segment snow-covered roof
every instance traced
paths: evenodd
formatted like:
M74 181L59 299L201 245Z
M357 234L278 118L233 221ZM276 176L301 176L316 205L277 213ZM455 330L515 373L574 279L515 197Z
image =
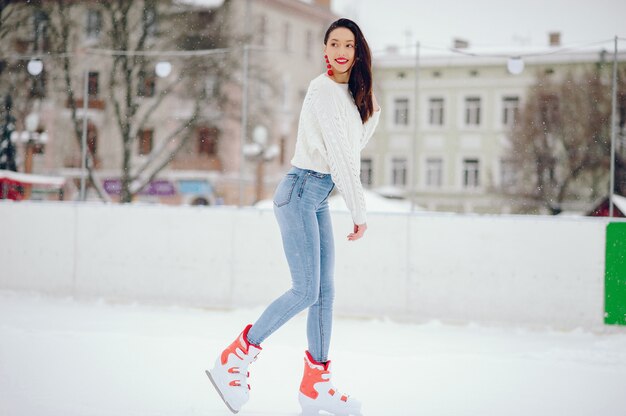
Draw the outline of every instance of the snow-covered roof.
M458 49L448 47L423 45L420 49L420 66L457 65L492 65L506 62L509 57L520 57L528 64L533 64L581 62L596 62L603 51L607 52L606 59L612 59L612 45L608 41L607 44L550 46L524 45L517 45L481 46ZM374 63L377 67L415 67L415 47L395 50L373 51ZM626 61L626 51L618 51L618 61Z
M620 211L626 215L626 197L618 195L613 195L613 198L612 198L614 206L618 208Z
M6 170L0 170L0 179L8 179L27 184L40 185L44 185L60 187L64 185L66 181L64 177L49 176L23 173Z
M221 6L224 2L224 0L177 0L176 2L183 5L188 5L197 7L208 8L217 8Z
M406 213L411 212L411 205L410 201L404 200L389 199L369 190L364 191L367 210L369 212L402 212ZM349 211L342 196L338 194L329 198L329 207L331 211L338 211L347 212ZM272 208L273 204L271 198L257 202L254 206L261 208ZM424 208L416 206L415 210L424 210Z

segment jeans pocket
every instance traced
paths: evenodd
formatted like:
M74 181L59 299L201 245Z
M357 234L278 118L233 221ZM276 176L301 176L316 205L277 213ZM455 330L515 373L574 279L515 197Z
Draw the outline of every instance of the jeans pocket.
M298 178L298 174L287 174L280 183L277 188L274 197L273 202L278 208L289 203L291 199L291 196Z

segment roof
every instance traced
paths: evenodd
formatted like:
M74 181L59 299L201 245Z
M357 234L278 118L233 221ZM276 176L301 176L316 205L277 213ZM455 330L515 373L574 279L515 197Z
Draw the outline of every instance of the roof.
M39 185L44 185L60 187L64 185L66 180L62 177L31 174L17 172L6 170L0 170L0 180L7 179L26 184Z
M626 215L626 197L614 194L612 198L614 206L618 208L620 211Z
M221 6L224 2L224 0L176 0L176 3L178 3L182 5L186 5L199 7L204 8L217 8Z
M332 11L333 10L321 6L310 0L257 0L262 6L271 5L277 6L279 9L296 11L325 20L331 20L337 17ZM224 0L176 0L176 3L182 6L194 7L200 9L214 9L220 7L224 2Z
M419 66L460 66L464 65L485 66L506 64L509 57L521 57L526 64L547 64L581 62L595 62L599 61L601 54L605 54L605 60L611 63L613 46L608 42L599 42L589 45L540 46L526 45L522 46L516 45L485 46L460 49L422 45L420 49ZM380 68L415 67L416 62L415 45L409 49L403 48L404 53L399 50L385 51L374 51L374 64ZM626 51L618 51L618 62L626 62Z
M411 212L411 205L410 201L389 199L382 196L372 191L364 189L364 194L368 213L369 212ZM349 211L342 196L340 194L336 194L328 199L329 207L332 211L340 211L347 212ZM256 203L255 206L261 208L270 208L274 205L271 199L266 199ZM419 211L423 211L424 207L415 206L414 209Z

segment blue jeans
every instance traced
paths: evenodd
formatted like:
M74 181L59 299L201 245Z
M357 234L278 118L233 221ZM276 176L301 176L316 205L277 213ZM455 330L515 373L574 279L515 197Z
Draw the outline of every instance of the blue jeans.
M248 342L258 345L287 321L308 307L307 331L308 349L314 359L321 363L327 361L332 327L332 311L334 296L334 245L332 225L327 200L335 185L330 174L292 167L276 188L273 200L274 204L274 212L280 228L285 254L289 265L293 287L271 303L248 332Z

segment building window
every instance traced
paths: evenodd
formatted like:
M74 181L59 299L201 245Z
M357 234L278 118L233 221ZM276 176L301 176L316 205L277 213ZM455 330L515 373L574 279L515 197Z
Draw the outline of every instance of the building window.
M469 126L476 126L480 125L481 111L481 101L480 97L465 97L465 124Z
M306 58L310 59L312 58L313 40L313 35L311 30L307 30L306 32L305 49Z
M500 162L500 180L501 188L505 189L515 187L516 180L516 176L515 167L513 161L506 159L502 159Z
M216 128L202 127L198 129L197 139L198 137L198 154L205 154L209 156L215 156L217 153L217 147L218 131Z
M360 177L361 182L364 186L368 187L372 185L372 158L365 158L361 160Z
M214 75L207 75L204 79L203 87L204 89L204 93L206 97L212 97L216 95L217 91L217 77Z
M285 136L281 136L280 139L280 143L279 147L280 151L279 156L279 161L281 165L284 165L285 163L286 149L287 141Z
M87 11L87 15L86 34L87 38L91 39L95 39L99 37L102 29L102 13L98 10L91 9Z
M426 161L426 186L433 188L438 188L442 187L443 183L443 160L440 158L428 158Z
M408 126L409 106L409 102L408 98L396 98L394 101L394 121L395 125L402 126Z
M89 72L88 75L88 94L90 98L97 97L99 92L99 81L98 83L99 73L97 72Z
M97 152L98 146L98 136L97 129L93 123L89 120L87 120L87 132L86 136L87 146L88 152L95 158ZM82 136L82 120L79 127Z
M429 98L429 124L435 126L442 126L444 123L444 98Z
M463 188L475 188L479 187L479 163L478 159L463 159Z
M406 186L407 182L407 162L406 158L392 158L392 185L397 186Z
M88 121L87 134L87 147L91 155L95 157L97 153L98 143L98 135L97 130L94 124Z
M293 43L291 25L290 23L285 23L284 26L284 34L283 32L284 40L284 48L285 52L291 52L292 50L292 45Z
M291 87L289 79L287 76L283 76L282 89L281 93L282 108L284 111L288 111L289 109Z
M259 45L263 45L262 46L266 45L267 39L267 17L264 15L260 15L259 18L258 37L259 35Z
M36 76L32 76L30 77L32 81L30 92L30 98L46 98L46 72L44 68L41 73Z
M539 98L539 109L541 118L544 128L549 128L554 126L555 122L558 122L559 112L559 99L557 95L549 93L547 94L542 94Z
M139 131L138 136L138 149L139 155L147 155L152 152L153 144L153 129L144 129Z
M504 96L502 103L503 110L502 117L502 125L510 127L514 125L517 119L519 111L519 97L515 96Z
M152 5L143 9L143 23L145 32L148 37L155 37L157 33L157 13L156 6Z
M152 97L155 95L156 79L156 75L154 72L150 72L140 71L138 75L138 82L137 95L141 97Z
M33 15L33 28L34 32L33 41L33 52L47 52L49 49L49 44L48 29L49 19L47 13L40 10L36 10Z

